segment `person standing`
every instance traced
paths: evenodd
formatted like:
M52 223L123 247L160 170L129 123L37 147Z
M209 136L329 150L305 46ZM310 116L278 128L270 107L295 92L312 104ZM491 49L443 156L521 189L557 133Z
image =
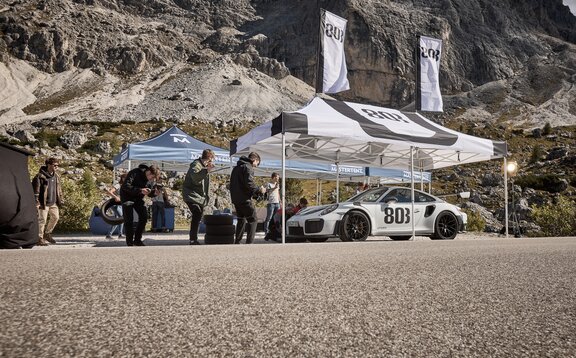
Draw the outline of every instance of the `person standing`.
M238 160L237 165L233 168L230 179L230 189L232 202L234 205L238 219L236 229L235 240L235 244L239 244L245 231L247 231L247 236L246 243L251 244L254 240L257 224L256 210L252 201L252 197L260 194L264 194L266 190L265 187L258 187L253 180L253 168L260 164L260 157L256 152L252 152L247 156L243 156Z
M60 176L55 172L59 165L58 159L51 157L45 161L45 165L40 168L38 174L33 178L32 183L36 201L36 205L38 210L39 230L39 239L37 245L44 246L57 243L52 237L52 233L59 219L59 207L63 204L61 184Z
M111 188L105 188L106 192L115 200L116 205L112 206L112 210L116 218L122 217L123 213L122 209L120 195L119 197L120 188L126 178L126 174L122 174L120 177L119 182L115 183ZM113 239L112 235L118 228L118 239L124 238L123 233L124 223L119 224L111 226L110 230L106 236L106 239Z
M199 225L202 218L204 207L208 204L209 196L209 173L214 167L214 163L215 155L213 151L209 149L205 149L202 154L201 158L197 159L191 163L184 181L182 190L183 198L191 212L191 220L189 236L190 245L199 245L198 236Z
M149 166L142 164L128 173L125 180L120 189L120 194L124 216L126 239L127 246L145 246L142 241L142 237L147 221L147 211L144 204L144 196L154 196L158 191L150 189L154 186L147 183L152 183L158 180L160 172L158 168L153 165ZM134 229L134 210L138 216L138 223Z
M264 226L265 238L267 238L269 223L273 217L275 213L280 207L280 203L279 186L280 188L279 179L279 174L274 171L271 175L271 181L265 185L266 191L268 198L267 209L267 213L266 218L264 222Z

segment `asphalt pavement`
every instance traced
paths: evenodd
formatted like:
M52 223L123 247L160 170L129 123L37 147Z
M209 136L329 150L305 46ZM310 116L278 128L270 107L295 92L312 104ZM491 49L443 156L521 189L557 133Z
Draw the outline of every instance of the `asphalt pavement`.
M57 245L26 250L0 250L0 357L203 357L216 356L239 357L447 357L576 357L576 238L509 238L463 235L453 241L432 241L422 238L401 243L374 237L366 242L345 243L334 240L325 243L275 244L258 239L254 245L188 246L185 234L145 236L147 247L124 247L122 241L86 236L56 236Z

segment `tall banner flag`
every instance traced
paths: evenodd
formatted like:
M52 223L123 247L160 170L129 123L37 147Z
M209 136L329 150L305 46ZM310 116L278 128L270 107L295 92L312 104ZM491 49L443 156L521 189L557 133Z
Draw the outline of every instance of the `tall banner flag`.
M347 71L344 47L344 40L346 29L347 20L322 9L320 25L321 57L319 60L323 65L318 67L322 70L322 83L321 92L326 93L336 93L350 89L349 83L347 77ZM320 92L319 79L318 75L317 87L317 92ZM318 74L321 74L319 69Z
M418 52L417 77L416 106L416 110L435 112L443 112L443 103L440 88L439 80L440 62L442 51L442 40L421 36L420 35Z

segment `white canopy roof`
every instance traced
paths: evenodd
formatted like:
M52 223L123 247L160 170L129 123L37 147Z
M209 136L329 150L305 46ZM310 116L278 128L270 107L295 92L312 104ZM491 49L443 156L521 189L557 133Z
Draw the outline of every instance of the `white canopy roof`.
M285 132L286 150L286 159L403 169L410 169L410 147L414 147L414 160L415 168L427 170L505 157L507 153L506 143L467 135L441 126L427 119L418 113L402 112L397 110L364 104L323 99L316 96L306 107L294 112L283 112L280 116L257 127L238 139L231 142L231 155L244 155L255 150L264 159L282 159L282 133Z

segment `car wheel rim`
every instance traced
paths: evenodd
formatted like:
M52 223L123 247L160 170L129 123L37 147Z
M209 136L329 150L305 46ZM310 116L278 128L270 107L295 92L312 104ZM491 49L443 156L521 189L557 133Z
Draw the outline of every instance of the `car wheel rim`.
M347 230L348 236L353 240L357 240L363 238L367 235L368 225L365 219L358 215L353 215L348 219Z
M446 238L451 237L457 232L457 224L455 218L451 215L444 215L444 216L440 218L438 228L439 226L439 231L442 236L442 237Z

